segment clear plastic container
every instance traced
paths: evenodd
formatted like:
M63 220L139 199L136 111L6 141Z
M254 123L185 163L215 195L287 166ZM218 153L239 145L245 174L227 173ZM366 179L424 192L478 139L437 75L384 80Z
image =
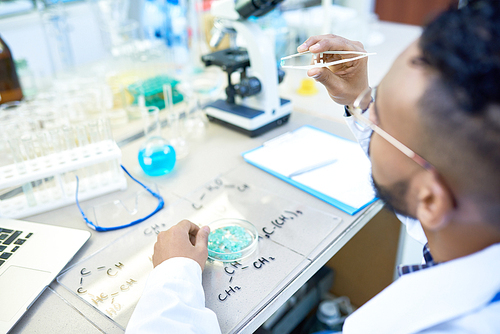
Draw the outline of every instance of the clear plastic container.
M215 221L209 224L211 230L208 242L208 256L210 259L225 262L231 262L240 260L249 256L257 249L258 243L258 233L256 227L248 221L235 218L223 218Z

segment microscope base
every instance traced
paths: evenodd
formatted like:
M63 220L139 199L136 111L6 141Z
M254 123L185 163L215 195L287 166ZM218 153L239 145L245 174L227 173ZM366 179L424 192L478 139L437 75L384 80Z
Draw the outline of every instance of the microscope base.
M291 102L285 99L281 99L281 107L277 114L278 116L269 117L262 111L239 105L232 105L223 100L218 100L206 106L205 111L208 119L213 122L217 123L247 135L251 137L255 137L276 127L285 124L289 119L291 111Z
M278 119L259 128L254 130L250 130L237 126L233 124L220 119L215 118L211 116L207 115L207 118L211 121L225 126L232 129L249 136L250 137L255 137L260 135L276 127L285 124L288 120L291 114L288 114Z

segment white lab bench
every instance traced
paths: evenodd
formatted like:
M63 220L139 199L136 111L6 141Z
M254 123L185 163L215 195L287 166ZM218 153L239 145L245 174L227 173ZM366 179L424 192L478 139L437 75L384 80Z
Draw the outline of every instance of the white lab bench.
M156 183L164 196L167 208L178 200L187 199L200 187L216 177L237 178L257 188L294 201L309 209L329 215L341 217L342 221L330 231L314 250L306 254L294 251L294 246L277 246L265 240L260 244L261 256L273 255L276 260L269 268L275 265L275 270L262 271L246 289L254 292L241 295L246 306L239 308L216 298L229 277L221 275L222 268L209 263L204 274L204 284L208 306L216 311L223 333L252 333L283 304L334 255L383 207L379 200L355 215L351 216L316 198L243 161L241 153L259 146L265 141L305 124L309 124L344 137L354 139L341 117L343 108L334 104L321 86L319 95L308 97L300 97L295 92L298 82L306 73L296 72L288 75L281 90L283 97L291 98L295 107L289 122L256 138L250 138L216 124L210 124L204 141L192 146L189 155L178 162L173 172L165 176L154 178L146 176L140 168L136 158L142 139L132 142L122 147L122 162L132 175L149 184ZM42 294L13 329L11 333L55 333L123 333L123 328L55 280ZM385 35L385 42L367 50L378 54L370 58L370 84L375 85L387 70L394 59L420 32L419 28L381 22L380 31ZM60 209L26 218L31 221L88 230L75 204ZM67 268L90 256L129 232L130 228L111 232L92 232L92 237L77 254ZM123 192L117 192L81 203L85 207L124 197L138 190L138 186L128 178L128 189ZM311 238L318 232L311 228ZM147 226L148 220L140 225ZM293 240L297 245L301 240ZM304 234L303 239L310 237ZM222 284L220 277L225 280Z

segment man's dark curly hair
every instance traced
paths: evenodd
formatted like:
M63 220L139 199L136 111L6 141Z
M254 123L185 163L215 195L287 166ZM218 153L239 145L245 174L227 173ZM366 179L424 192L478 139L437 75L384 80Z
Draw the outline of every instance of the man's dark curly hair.
M461 193L473 198L484 219L494 221L500 226L500 0L477 0L460 9L450 8L425 27L419 42L419 46L422 52L422 62L430 71L430 80L426 91L419 102L423 132L421 152Z

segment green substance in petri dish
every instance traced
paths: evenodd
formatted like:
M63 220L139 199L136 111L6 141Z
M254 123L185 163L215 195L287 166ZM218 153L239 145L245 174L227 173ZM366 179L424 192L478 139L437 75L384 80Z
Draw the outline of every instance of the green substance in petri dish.
M252 236L242 227L233 225L219 228L216 229L211 232L208 239L208 247L209 255L220 260L236 260L242 256L240 252L251 244L252 240ZM223 254L227 252L227 255Z

